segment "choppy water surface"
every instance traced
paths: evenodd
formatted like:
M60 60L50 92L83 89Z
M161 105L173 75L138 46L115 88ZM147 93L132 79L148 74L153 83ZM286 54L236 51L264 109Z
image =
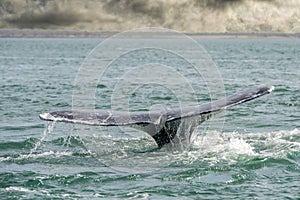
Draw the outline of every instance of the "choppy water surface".
M205 48L219 68L227 94L259 85L275 85L276 89L272 94L234 108L214 122L225 121L223 126L219 125L214 130L212 124L198 128L191 148L184 151L176 151L165 148L155 151L147 151L156 145L146 134L128 129L92 127L78 125L45 123L37 117L42 112L72 108L72 94L77 71L87 55L101 40L90 39L9 39L1 38L0 43L0 86L1 90L0 103L0 199L75 199L79 198L94 199L100 198L165 199L171 198L204 199L248 198L253 199L295 199L300 197L300 80L300 39L205 39L198 40ZM175 95L162 86L157 85L152 87L146 86L141 87L132 94L129 104L133 110L151 109L151 107L166 105L170 107L179 102ZM131 63L130 56L120 59L121 64L107 72L107 78L97 85L97 108L109 109L110 97L114 88L114 81L120 80L120 70ZM191 104L209 101L209 95L202 82L197 85L197 79L191 72L192 86L197 89L195 96L183 98L184 103ZM138 55L142 59L155 57L155 53L148 52L144 55ZM180 68L180 60L174 60L175 67ZM166 59L171 55L165 54Z

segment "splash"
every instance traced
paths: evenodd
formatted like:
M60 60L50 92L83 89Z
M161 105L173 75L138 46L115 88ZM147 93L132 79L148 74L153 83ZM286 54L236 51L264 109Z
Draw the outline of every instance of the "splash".
M235 132L231 133L210 132L203 136L200 133L197 138L194 142L194 148L201 150L201 152L206 153L220 153L225 152L235 154L237 155L242 154L251 155L255 155L254 148L241 137L243 136Z
M36 153L39 147L40 147L45 140L48 135L52 132L55 126L56 122L47 122L47 124L44 130L41 135L40 139L36 142L33 148L31 149L29 154L21 154L16 157L14 156L0 157L0 162L12 161L28 159L28 158L32 158L47 157L51 155L60 156L65 155L65 153L57 153L53 151Z
M199 133L193 144L193 149L189 153L189 160L192 162L200 159L209 161L212 163L220 162L221 160L225 160L233 163L237 162L240 157L257 158L265 159L268 158L283 158L295 152L300 152L300 130L294 129L295 130L287 131L283 130L274 132L250 133L244 134L233 132L222 133L220 132L211 132L204 135Z
M42 134L41 133L41 137L38 142L37 141L34 147L35 148L32 148L28 156L30 157L41 145L47 136L48 135L52 132L53 132L53 130L55 126L56 122L55 121L51 122L47 122L47 125L44 130Z
M31 28L54 29L91 30L125 30L143 27L160 27L189 32L295 32L300 32L300 14L299 10L300 2L296 0L285 1L277 0L268 1L252 0L247 1L243 0L193 0L173 1L155 0L151 1L145 0L111 0L103 1L89 0L85 1L73 0L30 0L26 1L12 0L2 0L0 3L0 28Z

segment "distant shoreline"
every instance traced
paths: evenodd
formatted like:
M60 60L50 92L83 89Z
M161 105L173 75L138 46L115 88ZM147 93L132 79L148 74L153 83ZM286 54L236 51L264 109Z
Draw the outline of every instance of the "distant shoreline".
M58 30L36 29L0 29L0 38L107 38L120 32L118 31L88 31L66 30ZM185 32L186 35L193 38L300 38L300 33L275 33L271 32L267 33L255 32L236 33L232 32L220 33L210 33L204 32L199 33ZM144 32L143 37L155 38L158 35L152 32ZM166 37L170 37L170 35L166 33ZM158 37L162 37L161 33Z

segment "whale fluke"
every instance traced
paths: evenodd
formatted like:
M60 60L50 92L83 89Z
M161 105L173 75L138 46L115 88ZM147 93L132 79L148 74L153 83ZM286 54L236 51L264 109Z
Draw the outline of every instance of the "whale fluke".
M147 132L155 141L159 148L166 144L170 143L175 144L179 143L188 145L190 143L191 135L196 127L216 114L221 112L231 107L257 98L270 93L274 90L274 86L263 86L256 88L247 90L216 101L211 102L200 105L193 106L172 110L153 111L145 112L126 112L103 110L93 110L89 111L71 110L56 111L48 113L43 113L39 115L40 119L50 121L63 122L99 126L127 126Z

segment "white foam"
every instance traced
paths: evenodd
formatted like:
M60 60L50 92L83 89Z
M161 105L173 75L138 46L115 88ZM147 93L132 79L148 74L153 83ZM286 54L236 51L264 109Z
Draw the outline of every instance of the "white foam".
M235 133L229 133L212 132L205 134L207 135L202 137L200 133L193 143L194 150L189 153L191 159L195 160L199 159L212 161L213 163L222 160L226 160L230 162L235 162L236 158L242 155L245 156L253 156L257 154L253 146L239 134Z
M229 161L235 161L240 156L258 156L263 158L268 157L281 157L286 155L291 152L300 152L300 143L299 139L300 131L296 129L289 131L280 131L261 133L249 133L245 134L241 133L229 132L225 133L215 132L206 133L206 135L199 133L194 141L193 146L193 150L189 152L190 159L194 160L199 159L203 159L217 162L222 159Z
M256 153L254 151L254 147L253 147L243 139L241 138L231 138L229 144L228 142L227 149L231 152L235 152L235 154L242 155L256 155Z
M29 153L31 154L22 154L17 157L9 157L11 156L5 157L0 157L0 162L11 161L22 160L32 158L30 159L35 159L40 158L52 156L58 157L65 156L72 156L72 152L61 152L47 151L49 152L45 152L36 154Z
M26 188L22 187L15 186L11 186L7 188L5 188L5 190L10 191L14 191L29 192L34 192Z
M273 86L272 85L268 91L270 93L276 88Z
M32 193L41 194L45 194L49 195L49 192L46 190L39 189L39 190L28 189L23 187L17 186L11 186L4 189L7 191L15 191L27 193Z

